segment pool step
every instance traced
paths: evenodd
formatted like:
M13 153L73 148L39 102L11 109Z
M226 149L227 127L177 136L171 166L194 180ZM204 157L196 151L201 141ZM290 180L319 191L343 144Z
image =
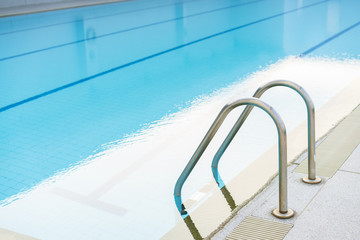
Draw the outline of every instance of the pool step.
M253 240L251 239L258 240L267 239L278 240L282 240L290 230L293 226L292 224L282 223L251 216L249 216L244 219L244 221L239 224L239 226L234 229L226 238L226 240Z

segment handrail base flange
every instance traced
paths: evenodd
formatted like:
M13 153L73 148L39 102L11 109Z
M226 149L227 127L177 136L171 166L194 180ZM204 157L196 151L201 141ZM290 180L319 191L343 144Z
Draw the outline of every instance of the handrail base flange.
M292 209L287 209L289 210L285 213L281 213L278 208L277 208L273 210L272 213L275 217L282 219L287 219L293 217L295 213Z
M311 184L317 184L321 182L323 180L319 177L315 177L315 179L311 179L307 176L306 176L302 178L302 180L304 183Z

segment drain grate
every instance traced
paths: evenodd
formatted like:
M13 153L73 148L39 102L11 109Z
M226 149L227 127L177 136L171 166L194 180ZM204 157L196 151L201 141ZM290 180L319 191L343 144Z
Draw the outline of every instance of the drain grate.
M292 224L289 224L272 221L250 216L242 222L227 236L226 240L264 240L268 239L275 240L282 240L289 231L293 226Z

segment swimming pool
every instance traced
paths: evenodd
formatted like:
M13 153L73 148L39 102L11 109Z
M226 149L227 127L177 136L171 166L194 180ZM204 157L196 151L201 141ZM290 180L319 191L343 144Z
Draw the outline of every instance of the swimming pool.
M290 1L267 0L243 1L196 0L192 1L135 1L5 18L0 19L0 47L1 97L0 106L1 136L0 185L1 200L6 200L19 193L28 190L57 173L91 160L92 156L121 142L133 133L146 129L148 125L191 105L192 101L210 94L267 65L289 55L324 55L359 58L360 48L353 39L359 39L360 32L358 15L359 5L356 1ZM141 239L150 234L156 240L166 231L156 225L133 239ZM136 185L128 184L118 186L120 192L132 192ZM119 157L122 166L130 166L135 160ZM132 207L111 208L122 216ZM120 202L131 202L141 204L142 200L124 199L112 196ZM173 224L168 222L166 210L162 218L166 230ZM137 213L123 221L130 223L137 217ZM86 192L87 186L81 185L77 193ZM145 196L163 195L150 190ZM154 213L142 216L143 220L150 220ZM120 172L112 172L116 179L122 178ZM171 198L161 201L154 196L152 201L169 202ZM136 233L136 227L129 226L129 232ZM76 239L87 238L82 232ZM144 178L136 184L147 183ZM178 169L185 165L178 163ZM73 195L59 191L63 195Z

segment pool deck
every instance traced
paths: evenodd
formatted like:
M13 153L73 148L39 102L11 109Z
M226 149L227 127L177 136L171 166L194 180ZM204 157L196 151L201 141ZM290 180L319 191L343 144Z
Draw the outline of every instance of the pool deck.
M225 239L269 239L269 235L274 239L284 239L288 240L305 239L357 239L360 233L358 226L360 219L360 194L358 190L360 186L360 105L353 112L342 121L327 135L320 142L317 147L318 157L318 171L322 179L321 184L307 185L300 180L305 176L302 167L308 158L305 154L288 167L288 207L295 211L295 216L289 219L277 219L270 213L278 205L278 178L273 179L272 183L238 212L235 217L226 224L212 239L216 240ZM267 224L268 228L256 228L261 224Z

